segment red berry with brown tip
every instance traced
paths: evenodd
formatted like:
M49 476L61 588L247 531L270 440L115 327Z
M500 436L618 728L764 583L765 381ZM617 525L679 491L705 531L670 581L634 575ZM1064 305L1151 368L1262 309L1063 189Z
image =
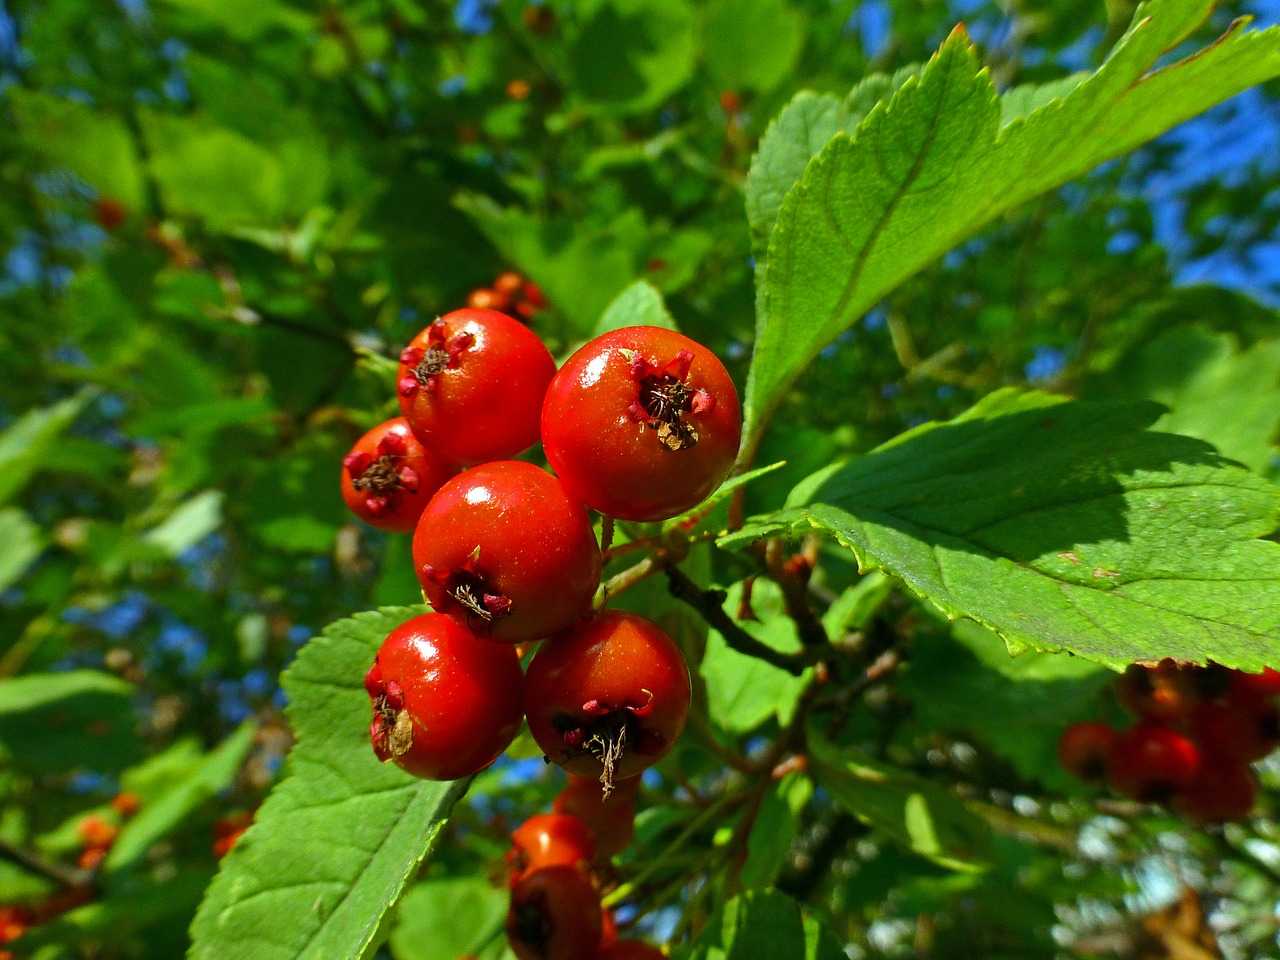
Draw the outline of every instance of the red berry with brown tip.
M595 856L595 843L586 825L576 817L560 813L534 815L512 833L512 847L507 858L513 884L532 871L554 866L576 866L589 864Z
M588 514L554 476L532 464L520 461L497 461L466 470L443 485L421 515L413 541L414 565L425 593L435 610L455 617L492 639L513 643L541 639L573 623L587 613L600 576L601 557Z
M341 493L348 508L364 521L378 528L401 532L412 531L422 511L440 485L455 472L453 467L421 443L414 435L405 418L394 418L378 425L363 435L344 458L341 477Z
M435 780L453 780L475 773L489 765L510 743L520 727L523 676L513 648L487 641L448 616L427 613L407 621L388 633L364 681L374 709L369 733L375 755L383 762L390 760L415 776Z
M446 314L421 331L401 353L398 387L401 410L416 435L449 460L463 465L514 457L538 441L539 411L546 389L555 373L555 362L539 337L518 321L498 311L466 308Z
M1198 776L1174 797L1173 806L1180 814L1188 819L1202 824L1242 820L1248 815L1255 802L1258 788L1257 780L1246 762L1226 756L1207 758Z
M619 853L629 845L634 834L634 822L640 777L617 781L608 798L604 797L598 779L569 774L568 783L553 803L553 811L571 815L583 823L594 838L596 856L605 860Z
M1087 781L1102 781L1106 778L1109 756L1119 735L1118 731L1104 724L1096 723L1076 723L1067 728L1059 739L1058 754L1062 766L1075 777Z
M1174 660L1167 659L1152 667L1132 663L1117 681L1116 694L1122 706L1135 717L1174 723L1187 717L1199 701L1196 678L1197 669L1180 667Z
M605 515L639 521L665 520L695 506L715 490L732 468L740 441L741 415L736 388L722 363L705 346L672 330L640 325L609 332L583 346L561 368L547 392L542 413L542 438L548 461L572 495Z
M1123 733L1115 742L1108 761L1108 779L1113 789L1132 798L1146 802L1166 802L1194 779L1198 772L1201 760L1199 750L1191 740L1174 730L1151 722L1144 722Z
M608 794L619 781L634 777L668 753L683 730L691 698L689 672L679 648L655 623L634 614L609 610L544 642L529 667L526 682L526 710L532 735L549 759L576 775L597 779Z
M573 867L557 866L534 871L513 886L506 928L509 943L518 960L596 960L602 933L601 907L598 893L584 873Z
M666 956L657 948L640 940L618 940L604 948L597 956L597 960L667 960Z

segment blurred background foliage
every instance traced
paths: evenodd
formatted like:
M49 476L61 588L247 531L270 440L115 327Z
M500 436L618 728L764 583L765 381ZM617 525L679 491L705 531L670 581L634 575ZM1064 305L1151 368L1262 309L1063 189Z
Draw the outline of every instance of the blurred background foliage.
M392 411L388 358L426 322L511 267L538 281L552 305L533 324L558 356L589 336L610 300L637 278L657 286L684 330L717 350L742 384L754 328L752 263L741 188L756 139L797 89L846 91L864 74L924 60L961 19L1003 88L1095 66L1133 12L1127 3L870 0L581 0L577 2L378 0L4 0L0 5L0 817L0 840L56 862L75 862L79 822L128 790L151 816L131 822L105 866L98 900L62 916L42 956L175 957L212 871L216 822L256 806L289 748L277 675L315 630L351 612L417 598L404 540L353 523L338 498L337 461L356 436ZM757 461L789 465L748 487L748 509L776 505L795 481L840 454L865 449L925 419L952 416L998 385L1029 383L1060 392L1152 397L1170 405L1169 428L1207 438L1257 471L1274 475L1280 402L1280 88L1252 91L1011 215L909 281L824 352L786 401ZM910 668L851 717L858 743L901 766L964 788L1025 827L999 834L987 872L956 872L875 836L802 778L782 779L760 802L746 876L816 907L857 957L1173 956L1168 930L1212 925L1228 957L1275 955L1280 828L1267 816L1220 834L1193 832L1167 817L1101 812L1058 771L1052 748L1065 723L1113 710L1097 667L1042 655L1013 660L979 628L951 629L868 577L846 598L849 558L830 555L830 587L850 611L837 628L864 628L877 610L911 640ZM488 882L511 826L548 802L560 781L530 750L481 776L383 949L400 960L503 949L469 935L503 910L504 894ZM703 705L680 752L648 780L635 858L669 843L673 823L733 777L721 753L758 750L787 708L789 679L730 652L711 637L702 663ZM619 917L660 940L706 922L710 887L675 883ZM0 902L34 902L57 892L48 875L0 861ZM1242 13L1280 20L1275 0L1221 7L1189 45L1206 42ZM692 836L692 857L721 857L734 827L705 822ZM787 644L777 598L755 596L759 634ZM636 589L623 604L675 621L662 590ZM736 579L696 554L703 576Z

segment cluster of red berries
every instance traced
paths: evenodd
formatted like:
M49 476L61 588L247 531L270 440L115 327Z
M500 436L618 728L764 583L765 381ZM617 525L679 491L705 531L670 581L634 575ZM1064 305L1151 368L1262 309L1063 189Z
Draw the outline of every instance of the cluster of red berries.
M114 844L119 834L120 823L133 817L141 807L141 801L134 793L122 792L113 798L111 805L116 821L94 814L86 815L77 825L77 834L83 844L77 865L83 870L94 870L101 864Z
M2 947L8 944L12 944L19 940L31 929L46 924L67 912L89 902L94 897L93 888L87 885L65 888L53 894L41 902L33 905L0 904L0 960L14 960L16 955L28 956L31 951L21 951L17 954Z
M740 434L740 406L730 375L711 351L679 333L655 327L627 327L596 338L577 351L560 369L535 333L502 312L467 308L443 316L419 333L402 352L397 386L402 416L369 431L343 461L342 490L350 509L377 527L414 532L412 550L417 579L435 612L412 618L389 633L364 681L374 709L369 733L376 756L426 779L457 779L486 767L513 740L523 717L548 758L578 775L600 779L606 797L614 783L637 775L668 752L683 728L691 695L688 669L677 646L656 624L634 614L592 611L603 562L588 508L614 518L649 522L673 517L697 505L724 479L734 462ZM540 440L555 475L529 462L511 460ZM515 644L543 641L524 675Z
M1099 723L1078 723L1066 729L1059 743L1059 757L1066 770L1082 779L1107 783L1117 792L1141 801L1167 803L1189 820L1204 823L1238 820L1248 815L1256 798L1257 782L1249 764L1266 756L1280 743L1280 671L1269 669L1255 675L1211 665L1203 668L1164 660L1154 667L1132 664L1116 684L1117 699L1139 722L1124 732Z
M568 783L554 802L552 813L533 816L512 833L512 846L506 857L511 898L506 925L508 940L518 960L664 960L662 952L638 940L620 939L611 911L601 907L600 892L610 858L625 849L632 839L639 777L617 781L610 797L603 797L595 779L570 775Z
M541 288L534 282L513 271L505 271L497 276L490 287L483 287L472 290L468 296L467 303L469 308L501 311L513 314L526 322L532 321L537 313L548 305ZM529 93L529 84L524 81L513 81L508 86L508 94L515 99L525 99Z

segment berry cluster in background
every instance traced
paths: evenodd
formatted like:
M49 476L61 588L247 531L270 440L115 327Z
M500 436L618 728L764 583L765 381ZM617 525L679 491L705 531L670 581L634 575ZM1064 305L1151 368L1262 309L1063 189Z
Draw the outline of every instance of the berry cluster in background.
M539 285L513 271L505 271L497 276L490 287L475 288L468 296L467 304L470 308L496 310L510 314L530 323L548 304Z
M668 753L683 730L691 699L690 673L680 649L658 625L633 613L603 609L602 552L590 511L601 513L604 532L615 519L647 523L676 517L701 503L727 477L737 454L742 419L736 389L722 363L702 345L672 330L640 326L613 330L583 345L559 368L535 332L494 305L529 317L543 301L537 287L508 272L471 297L472 306L443 315L415 336L400 354L396 388L402 415L368 430L343 460L341 490L349 509L374 527L412 533L412 563L432 611L401 623L385 638L364 680L373 711L369 734L375 756L423 779L452 780L472 775L493 762L516 736L524 718L544 755L572 775L552 814L532 819L514 835L509 939L519 958L642 958L661 955L644 944L616 939L599 907L600 867L630 841L639 774ZM553 473L519 457L540 441ZM521 656L541 643L523 671Z
M1139 801L1166 804L1192 822L1209 823L1239 820L1250 814L1259 788L1250 764L1265 757L1280 744L1280 671L1269 669L1260 674L1249 674L1213 665L1205 667L1183 665L1167 659L1152 667L1133 663L1116 682L1116 699L1138 722L1122 731L1101 723L1078 723L1066 729L1059 743L1059 757L1065 769L1082 780L1106 784L1116 792Z

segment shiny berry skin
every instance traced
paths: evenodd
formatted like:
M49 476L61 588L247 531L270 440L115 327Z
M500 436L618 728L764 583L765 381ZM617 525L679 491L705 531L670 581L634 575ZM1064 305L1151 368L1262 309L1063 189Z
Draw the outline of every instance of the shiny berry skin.
M1247 763L1228 757L1214 757L1205 761L1199 775L1174 797L1173 804L1176 811L1185 818L1201 824L1242 820L1248 815L1256 799L1258 788L1257 780Z
M619 853L629 845L634 834L634 822L640 778L636 777L616 782L608 799L603 797L600 783L596 778L581 777L570 774L567 784L554 801L553 808L555 812L571 815L584 824L594 839L596 856L607 859Z
M414 566L428 599L437 611L454 616L489 638L513 643L541 639L573 623L587 613L600 576L601 556L586 510L568 496L558 479L533 464L520 461L495 461L463 472L443 485L422 513L413 541Z
M588 342L565 363L548 389L542 412L542 438L547 459L572 496L606 515L634 521L652 521L672 517L698 504L720 484L733 466L741 434L741 413L736 389L725 367L707 348L674 331L641 325L613 331Z
M1120 732L1104 724L1096 723L1078 723L1067 728L1059 739L1058 753L1061 764L1072 775L1084 781L1101 781L1106 779L1108 759Z
M1201 761L1199 750L1191 740L1174 730L1151 722L1140 724L1121 734L1112 749L1108 762L1108 780L1113 789L1132 798L1146 802L1165 802L1194 779L1198 772Z
M378 425L363 435L344 458L341 477L342 496L349 509L366 522L378 528L400 532L412 532L422 511L440 485L454 473L454 468L422 444L413 434L405 418L394 418Z
M667 956L655 947L641 941L633 940L618 940L604 947L597 956L597 960L667 960Z
M548 758L575 775L599 779L603 793L611 792L617 782L636 776L668 752L683 729L691 698L689 671L677 646L656 624L634 614L610 610L545 642L530 664L526 679L526 709L531 733Z
M445 458L462 465L514 457L538 441L539 411L546 389L555 373L555 362L539 337L518 321L498 311L466 308L446 314L421 331L401 353L398 388L401 410L416 435Z
M1209 702L1198 705L1191 715L1189 726L1192 734L1204 753L1233 758L1247 763L1267 756L1275 747L1280 739L1280 710L1274 703L1246 699L1233 702Z
M598 894L586 875L575 867L559 866L534 871L513 886L506 926L508 941L518 960L596 960L602 933L601 909Z
M512 848L507 857L513 883L536 870L554 866L575 866L589 864L595 856L595 843L586 825L576 817L560 813L534 815L512 833Z
M1174 723L1188 716L1199 700L1196 681L1197 669L1181 667L1171 660L1165 659L1154 668L1132 663L1117 681L1116 694L1122 706L1135 717Z
M475 773L490 764L510 743L520 728L522 676L514 648L489 642L449 617L438 614L424 614L407 621L388 633L364 681L374 709L369 733L375 755L383 762L391 760L414 776L435 780L453 780Z

